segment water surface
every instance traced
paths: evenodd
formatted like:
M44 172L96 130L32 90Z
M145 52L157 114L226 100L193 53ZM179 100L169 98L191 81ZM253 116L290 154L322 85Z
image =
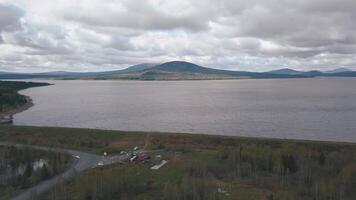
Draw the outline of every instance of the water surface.
M93 81L89 80L61 81L47 81L56 84L52 86L28 89L20 92L33 98L35 106L24 112L14 115L14 124L19 125L54 126L140 131L181 132L226 135L281 138L342 141L356 142L356 78L314 78L309 79L241 80L207 81Z

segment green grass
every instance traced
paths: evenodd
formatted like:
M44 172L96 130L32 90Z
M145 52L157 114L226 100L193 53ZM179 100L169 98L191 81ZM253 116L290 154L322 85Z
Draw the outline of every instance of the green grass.
M66 195L67 199L228 199L278 199L285 200L304 199L308 200L319 199L337 199L351 200L356 198L356 144L306 141L282 140L183 134L147 133L139 132L109 131L85 129L0 126L0 140L22 143L64 147L83 150L98 153L105 151L112 153L131 149L135 146L145 146L152 151L152 159L159 153L170 162L157 172L149 169L152 164L139 164L115 165L87 171L76 178L58 185L41 197L49 199L61 199L62 195ZM225 196L216 192L219 187L229 191L230 196Z

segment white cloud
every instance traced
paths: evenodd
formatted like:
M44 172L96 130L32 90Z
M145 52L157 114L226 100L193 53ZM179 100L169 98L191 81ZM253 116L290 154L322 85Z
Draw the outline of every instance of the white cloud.
M356 2L352 0L287 0L283 1L273 0L242 0L237 2L233 0L223 0L219 1L207 0L192 1L188 0L175 1L161 0L150 0L146 1L136 0L54 0L50 1L30 0L0 0L0 71L49 71L54 70L87 71L118 69L133 64L144 62L161 62L173 60L185 60L211 67L238 70L255 70L260 71L284 67L300 69L326 69L338 67L347 67L356 69L356 26L354 22L356 18Z

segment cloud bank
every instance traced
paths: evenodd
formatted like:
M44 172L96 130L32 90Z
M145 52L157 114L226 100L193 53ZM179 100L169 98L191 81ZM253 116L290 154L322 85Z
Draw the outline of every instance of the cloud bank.
M72 71L97 71L119 69L134 64L152 62L156 63L174 60L184 60L210 67L223 69L260 71L288 67L302 70L315 69L321 70L341 67L356 68L356 2L352 0L280 0L222 0L218 1L204 0L195 1L185 0L178 1L154 0L143 1L139 0L53 0L49 1L31 0L0 0L0 71L34 72L63 70Z

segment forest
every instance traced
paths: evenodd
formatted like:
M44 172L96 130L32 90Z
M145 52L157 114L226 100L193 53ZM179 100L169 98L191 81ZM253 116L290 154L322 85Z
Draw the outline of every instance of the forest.
M0 199L8 199L19 193L19 192L53 176L63 171L68 167L72 160L71 156L65 153L48 151L35 149L28 147L0 146Z
M106 151L110 155L125 150L129 150L136 146L143 147L150 151L151 161L145 162L119 164L91 169L69 180L64 180L46 193L34 197L33 199L132 199L191 199L195 200L216 199L296 200L352 200L356 198L356 148L355 144L324 142L233 137L202 135L109 131L86 129L1 126L0 131L0 140L8 140L12 142L52 146L80 149L101 154ZM150 170L158 155L169 162L159 170Z
M0 113L3 112L16 108L23 105L27 103L27 101L26 97L22 95L17 93L20 90L26 89L32 87L36 87L50 85L46 83L25 82L13 81L0 81Z

